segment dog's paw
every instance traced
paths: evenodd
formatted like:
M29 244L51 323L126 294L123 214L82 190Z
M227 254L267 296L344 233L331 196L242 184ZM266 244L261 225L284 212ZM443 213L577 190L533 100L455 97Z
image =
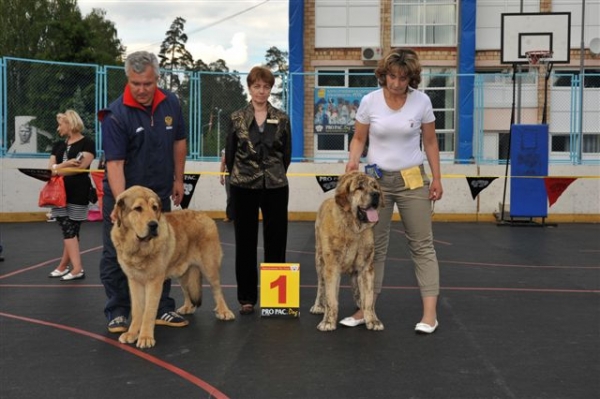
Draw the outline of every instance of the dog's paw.
M325 307L316 304L310 308L310 313L313 314L324 314L325 312Z
M131 344L135 342L136 342L137 338L137 334L136 334L129 332L123 332L119 337L119 342L124 343Z
M136 346L137 347L143 349L147 348L151 348L155 346L156 342L153 336L140 336L137 341Z
M192 314L195 312L196 308L195 306L191 305L184 305L177 309L177 313L182 314L180 315L188 314Z
M335 323L330 323L325 321L321 321L317 326L317 329L324 332L337 330L336 329L337 327Z
M230 309L223 309L225 310L219 309L215 309L215 315L217 319L227 321L233 320L235 319L235 315L233 313Z
M376 331L380 331L384 330L384 326L382 322L381 321L376 319L377 320L375 320L371 322L367 322L366 325L367 329L370 330Z

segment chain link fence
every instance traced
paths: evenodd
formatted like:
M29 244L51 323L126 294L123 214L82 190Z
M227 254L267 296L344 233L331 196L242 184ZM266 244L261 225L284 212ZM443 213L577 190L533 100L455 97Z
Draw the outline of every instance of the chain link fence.
M473 76L473 158L467 161L483 164L503 164L508 158L510 123L537 124L542 122L545 107L550 133L550 163L600 163L600 117L596 107L600 100L600 74L594 73L584 75L584 92L580 91L580 75L554 71L544 89L545 77L532 73L478 73ZM96 117L98 111L120 96L126 83L124 69L119 67L35 61L5 57L0 59L0 98L1 102L0 149L2 157L47 157L54 141L58 140L56 114L70 108L74 109L81 115L86 128L84 133L95 140L99 155L102 147L100 125ZM175 92L181 102L189 133L189 158L193 160L218 160L226 139L229 115L247 103L246 82L247 73L219 72L161 71L159 86ZM304 74L310 87L295 88L304 92L304 123L305 159L311 161L345 160L353 131L354 116L362 95L376 88L374 77L359 73L354 76ZM445 72L424 74L421 88L431 97L436 117L436 130L443 162L465 162L455 158L457 105L461 102L456 97L457 75ZM291 114L292 107L288 94L292 89L290 75L277 75L270 102ZM336 87L327 86L333 80Z

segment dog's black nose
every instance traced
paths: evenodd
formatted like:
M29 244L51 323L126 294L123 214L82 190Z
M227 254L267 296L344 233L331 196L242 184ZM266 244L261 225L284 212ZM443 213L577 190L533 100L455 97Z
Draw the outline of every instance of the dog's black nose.
M152 236L156 236L157 234L158 226L158 222L156 221L149 221L148 224L149 231Z
M375 208L376 207L379 205L380 199L380 193L378 192L374 192L372 193L371 194L371 198L372 204Z

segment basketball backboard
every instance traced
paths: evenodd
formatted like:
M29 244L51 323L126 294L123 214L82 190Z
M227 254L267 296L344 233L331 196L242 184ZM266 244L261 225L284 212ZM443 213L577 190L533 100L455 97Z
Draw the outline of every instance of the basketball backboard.
M501 15L501 64L529 64L526 52L531 51L548 51L552 52L551 63L570 63L570 51L571 15L568 11L560 13L505 13Z

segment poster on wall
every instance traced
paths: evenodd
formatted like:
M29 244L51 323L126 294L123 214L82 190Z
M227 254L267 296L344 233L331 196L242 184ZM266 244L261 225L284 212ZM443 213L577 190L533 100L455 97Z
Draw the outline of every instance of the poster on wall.
M53 135L32 125L32 122L37 118L34 116L22 116L16 116L14 120L15 124L15 134L14 139L9 140L10 146L7 151L8 153L31 154L38 153L38 136L45 136L50 141L54 140ZM51 147L50 146L41 150L50 151Z
M314 102L315 106L314 113L314 132L317 134L328 133L342 133L346 134L354 132L354 128L355 116L362 97L373 90L373 88L316 88Z
M17 116L15 119L15 139L8 150L8 153L37 153L37 129L30 124L35 117L33 116Z

